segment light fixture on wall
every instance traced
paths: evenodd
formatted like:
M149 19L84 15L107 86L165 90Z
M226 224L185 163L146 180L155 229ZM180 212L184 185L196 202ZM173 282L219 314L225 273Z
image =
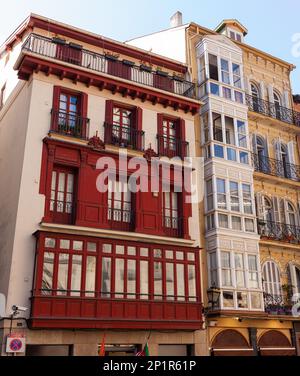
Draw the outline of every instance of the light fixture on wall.
M220 289L215 286L215 284L207 290L207 292L209 308L211 308L211 310L214 310L215 305L217 308L219 305L219 301L221 292Z

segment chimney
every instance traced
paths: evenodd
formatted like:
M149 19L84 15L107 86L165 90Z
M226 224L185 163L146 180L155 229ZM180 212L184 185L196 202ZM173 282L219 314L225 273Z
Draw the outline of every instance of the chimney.
M177 11L170 19L170 27L177 27L182 25L182 13L179 11Z

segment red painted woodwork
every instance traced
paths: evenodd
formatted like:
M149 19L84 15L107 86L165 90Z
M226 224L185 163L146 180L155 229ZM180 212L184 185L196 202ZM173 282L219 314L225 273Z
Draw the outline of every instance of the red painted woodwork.
M51 200L51 179L54 166L65 168L77 168L77 195L75 205L76 209L76 213L73 224L80 226L107 229L117 229L123 231L131 231L160 236L167 236L182 237L186 239L190 239L188 224L188 220L191 215L191 204L186 202L186 192L180 194L180 202L178 206L179 226L176 232L170 233L169 229L164 226L162 204L163 200L162 195L162 188L158 194L153 194L149 185L149 192L137 192L134 196L133 204L131 212L135 222L120 222L116 223L109 220L108 211L109 210L107 193L101 193L97 191L96 182L101 171L95 169L98 158L102 156L107 156L107 152L100 150L96 151L92 147L76 145L61 141L46 138L44 142L44 147L47 151L42 153L47 154L47 158L43 159L43 173L46 184L45 190L46 194L46 200L44 221L56 223L49 209ZM169 179L171 187L177 184L176 175L172 170ZM116 162L116 167L118 170L118 156L113 154L111 156ZM133 170L128 168L128 177L137 170L139 166ZM148 177L151 174L150 165L148 165ZM162 187L162 182L160 182L160 187Z
M82 60L82 52L81 48L75 48L68 44L57 44L56 53L56 58L63 61L73 64L75 64L80 65Z
M129 241L122 241L58 233L36 232L38 242L34 286L31 311L31 327L84 328L169 328L196 329L201 327L202 318L201 313L199 248L178 247ZM87 283L87 260L92 257L94 260L93 291ZM161 295L156 295L156 266L159 262L162 266L162 284ZM116 274L117 268L117 260L122 260L125 266L123 280ZM106 259L110 259L110 284L107 286L107 276L102 264ZM173 290L168 290L170 281L170 274L166 275L166 265L173 265ZM189 284L190 278L190 266L194 268L194 286L195 290L190 290ZM74 264L79 278L78 290L73 288ZM145 278L147 272L140 273L142 262L147 262L148 277ZM134 279L129 273L133 269L128 269L129 261L134 261ZM181 265L182 276L185 280L177 278L179 265ZM134 281L134 293L127 293L133 287L127 283ZM115 285L115 281L122 282L123 289ZM43 273L45 261L47 273ZM78 269L78 257L80 261L80 269ZM49 268L48 260L52 260ZM63 266L63 274L59 271ZM145 291L145 282L148 287ZM139 283L142 278L143 284ZM193 296L189 293L194 291Z
M131 78L131 70L130 66L123 64L123 62L118 60L110 59L108 59L107 66L107 73L121 78L130 80Z
M194 115L200 110L200 103L193 100L187 97L176 97L171 93L166 92L164 93L153 90L149 87L140 86L134 83L127 83L118 81L118 77L112 77L102 76L101 73L97 74L95 73L76 69L76 67L71 67L63 65L60 61L55 62L51 62L40 57L30 56L24 51L25 56L23 58L18 68L18 77L27 81L34 71L38 70L48 75L51 74L56 75L60 78L65 78L70 79L75 82L82 82L88 85L92 85L97 87L101 90L105 89L110 90L114 93L118 92L122 94L126 93L134 99L139 98L143 101L147 100L154 104L159 103L177 110L179 109L189 113L189 111Z
M161 75L159 74L154 74L153 77L153 83L154 87L158 88L158 89L174 92L174 82L170 77Z
M41 29L47 31L48 33L52 33L72 39L99 47L102 49L109 50L116 53L134 58L139 60L170 69L179 73L186 73L187 67L184 65L156 55L150 54L129 45L108 39L105 38L87 31L75 29L71 26L59 24L56 22L51 22L47 19L42 19L36 16L31 15L6 41L5 44L6 48L11 48L17 39L23 36L26 31L32 30L35 28Z

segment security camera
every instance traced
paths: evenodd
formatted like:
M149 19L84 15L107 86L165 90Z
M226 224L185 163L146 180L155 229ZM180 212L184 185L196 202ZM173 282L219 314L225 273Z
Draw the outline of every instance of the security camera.
M18 312L24 312L28 310L28 308L26 307L19 306L14 305L13 304L12 309L14 312L20 311Z

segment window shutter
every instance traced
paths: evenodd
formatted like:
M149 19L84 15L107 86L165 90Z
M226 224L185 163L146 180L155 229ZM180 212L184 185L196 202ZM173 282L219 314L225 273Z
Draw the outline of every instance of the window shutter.
M136 145L134 146L138 149L136 150L143 150L144 145L143 144L142 130L143 122L143 111L140 107L136 107L134 112L133 115L134 117L133 122L133 126L134 128L137 132L135 137L133 137L135 140Z
M256 195L256 204L257 212L257 216L260 220L264 220L264 216L263 203L263 196L261 192L258 192Z
M256 134L252 134L252 143L253 153L256 154L257 154L257 136Z
M105 118L105 122L109 124L112 124L113 122L113 101L111 100L107 100L106 103Z
M274 96L273 85L269 84L268 87L268 99L270 103L274 103Z
M157 114L157 127L158 145L158 154L160 154L163 150L164 143L163 140L163 121L164 115L162 114Z
M246 75L244 78L244 89L246 93L246 94L250 94L251 96L251 91L249 79Z
M54 86L53 91L53 104L52 106L54 110L59 110L59 104L61 88L60 86Z
M295 161L294 146L294 141L291 141L287 143L288 156L289 162L290 164L295 165ZM290 170L291 178L293 179L297 179L297 175L295 169L294 170L293 166L289 166L291 167Z
M293 262L289 262L288 266L288 270L290 279L290 282L292 286L292 290L293 294L295 294L300 293L300 286L298 286L296 274L296 268Z
M82 133L83 137L88 138L89 136L89 123L87 119L88 107L88 96L86 93L82 93L81 96L81 115L83 119L82 120Z
M265 97L265 85L263 81L261 81L259 85L260 95L260 99L263 99L264 101Z
M279 216L281 224L282 223L288 224L287 211L287 204L286 200L282 198L278 198L278 200L280 207L280 211Z
M283 106L287 108L290 108L290 96L288 91L286 89L283 93Z
M276 196L272 198L273 210L274 221L280 223L280 218L279 205L279 201L278 196L277 198Z
M188 156L187 144L185 142L186 138L185 129L185 120L181 118L178 121L178 128L177 137L179 138L180 142L181 155L182 157L183 158Z

